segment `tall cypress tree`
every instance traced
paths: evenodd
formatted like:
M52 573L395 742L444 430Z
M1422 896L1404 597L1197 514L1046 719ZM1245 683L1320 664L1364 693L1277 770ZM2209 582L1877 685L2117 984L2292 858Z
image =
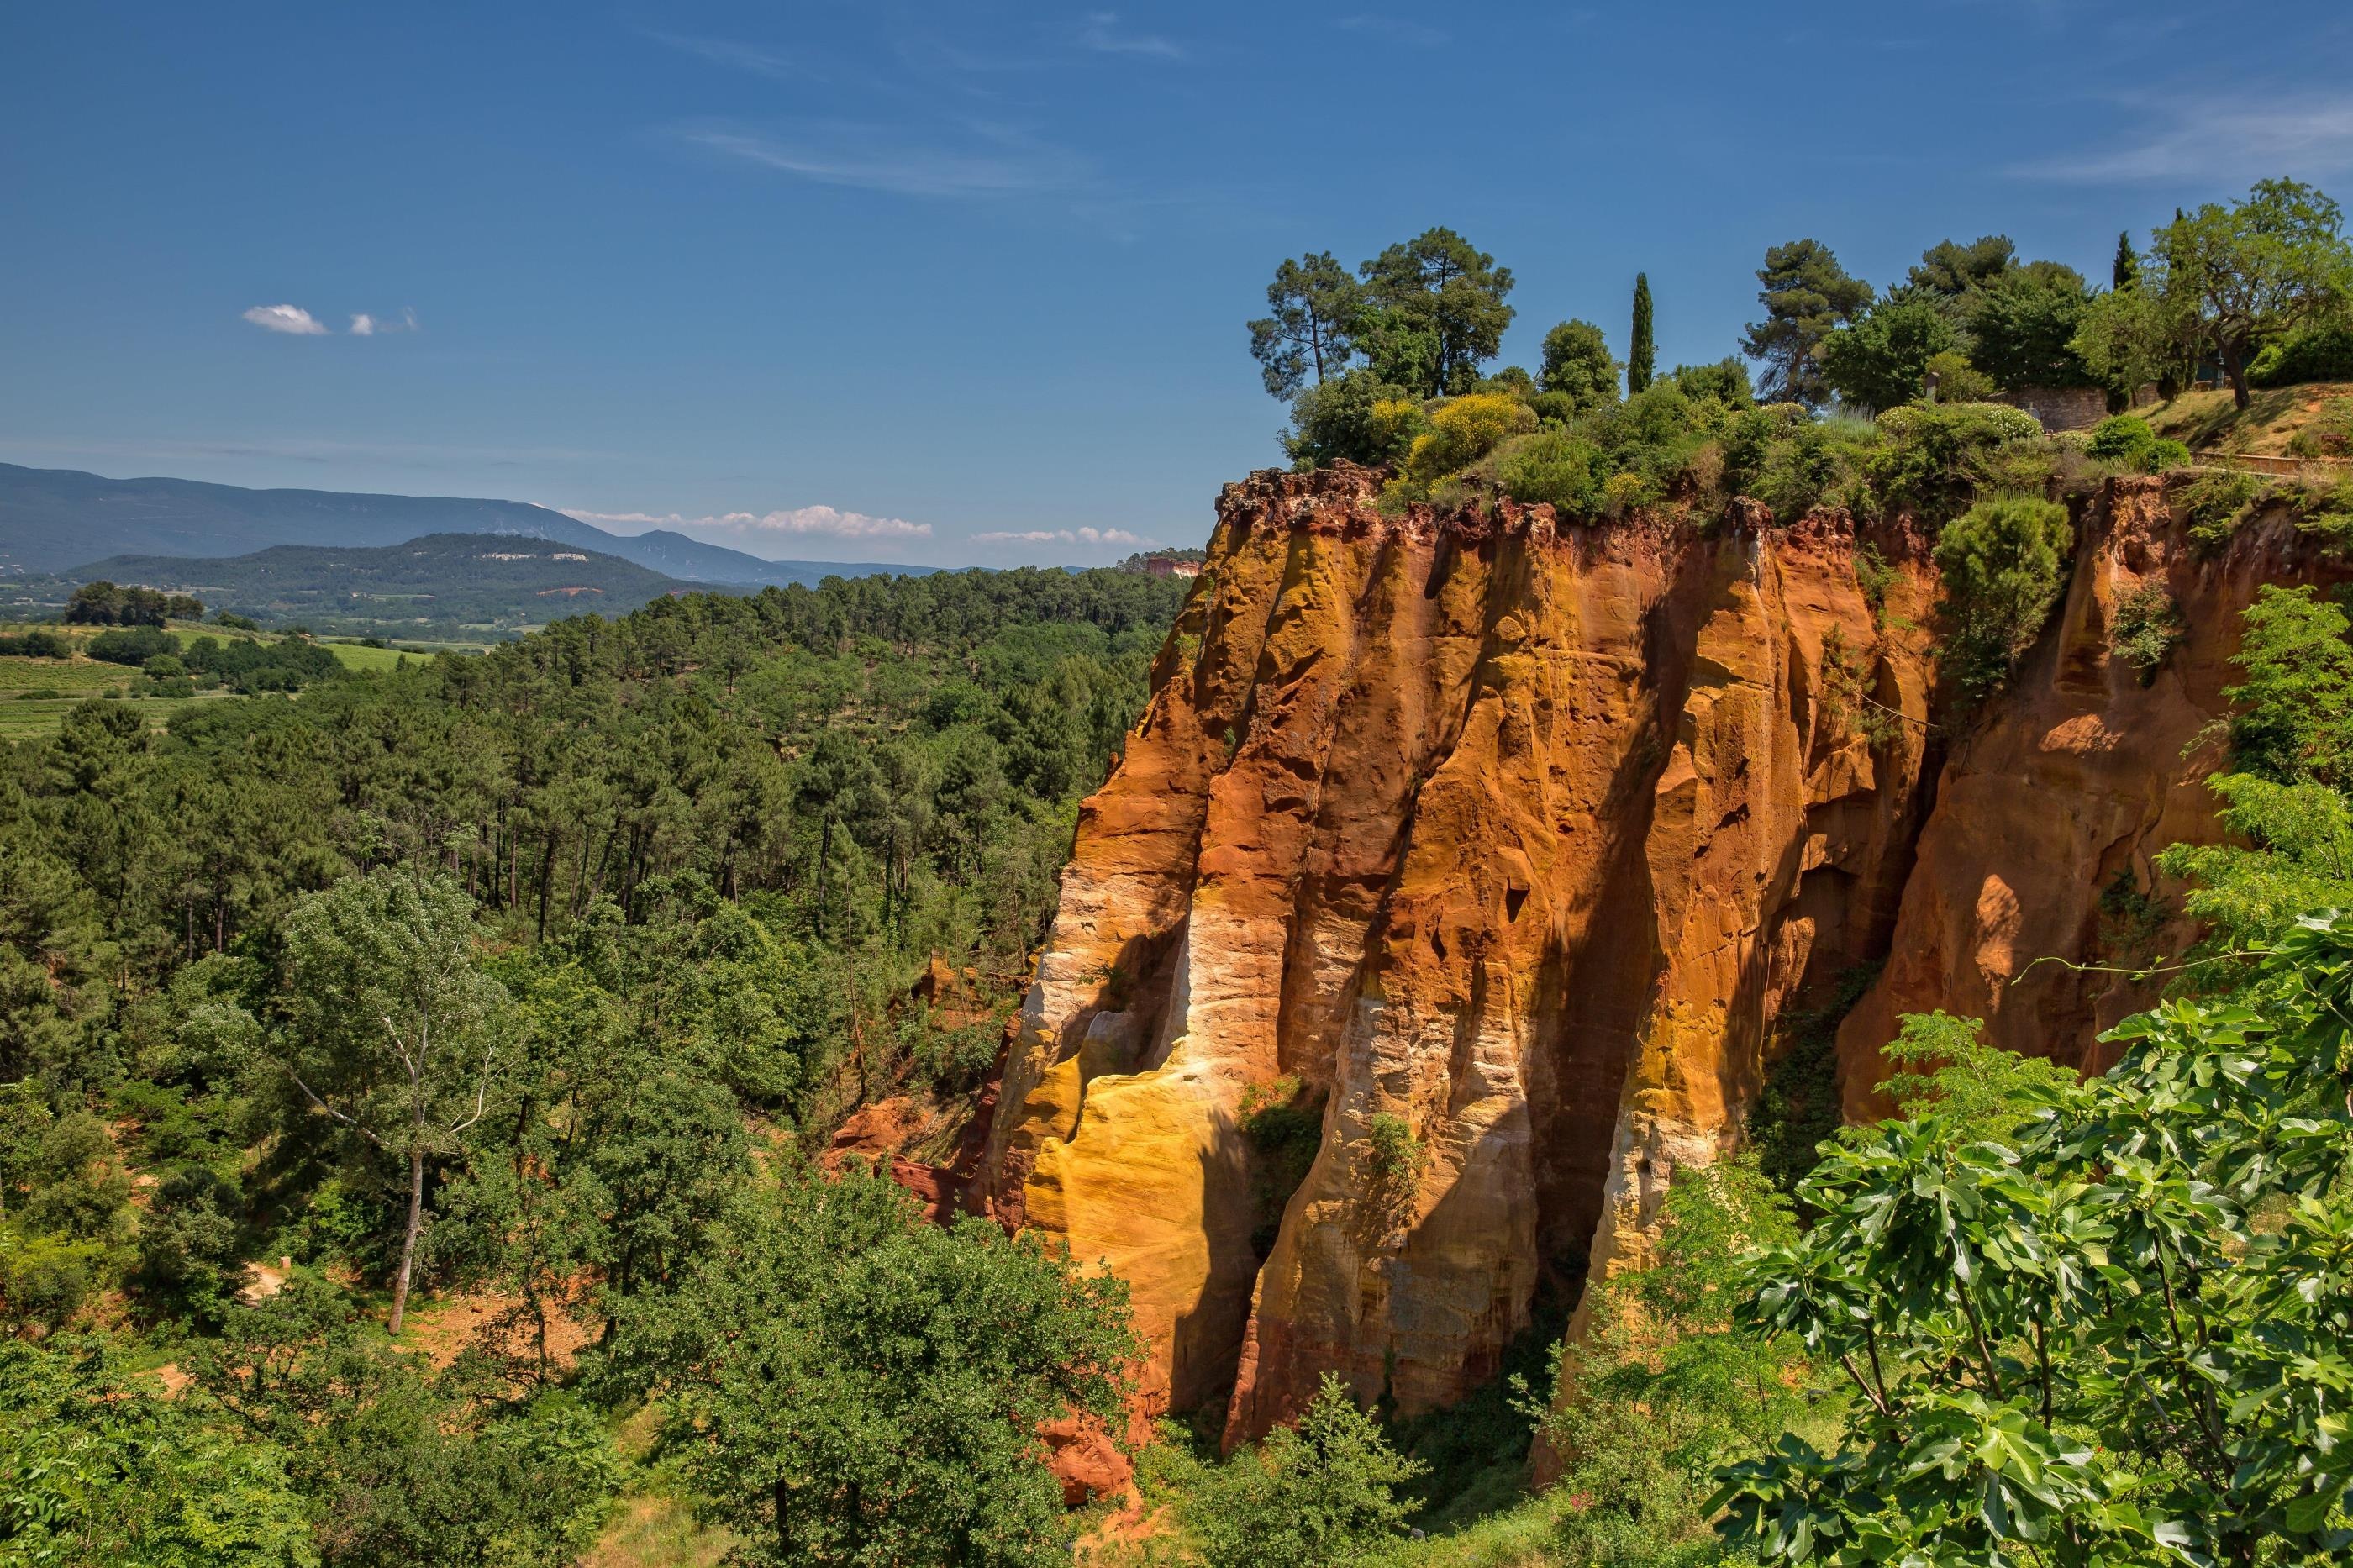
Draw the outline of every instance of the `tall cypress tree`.
M2112 287L2119 290L2131 285L2137 281L2138 268L2137 257L2130 239L2129 231L2120 232L2112 268Z
M1633 300L1631 335L1626 370L1627 387L1630 395L1645 390L1653 380L1655 362L1651 297L1646 274L1638 273Z

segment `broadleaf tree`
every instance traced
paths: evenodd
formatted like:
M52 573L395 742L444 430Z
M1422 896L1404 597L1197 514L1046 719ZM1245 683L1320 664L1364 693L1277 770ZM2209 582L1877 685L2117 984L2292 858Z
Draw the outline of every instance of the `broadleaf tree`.
M303 899L288 915L284 934L289 978L286 1026L279 1032L279 1063L306 1106L401 1167L405 1173L405 1217L388 1326L397 1334L404 1320L422 1226L427 1163L457 1152L462 1138L488 1114L512 1027L507 993L478 968L472 945L472 898L448 878L382 867Z

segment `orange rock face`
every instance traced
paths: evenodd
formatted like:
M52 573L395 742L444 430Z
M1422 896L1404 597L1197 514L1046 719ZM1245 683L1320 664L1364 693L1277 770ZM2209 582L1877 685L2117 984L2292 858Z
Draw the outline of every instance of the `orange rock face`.
M1985 1019L1990 1039L2018 1052L2053 1057L2090 1071L2107 1068L2094 1037L2126 1015L2152 1005L2160 988L2081 965L2128 967L2154 952L2179 951L2196 933L2178 924L2147 926L2179 889L2161 885L2151 862L2168 845L2219 837L2206 780L2221 762L2222 689L2236 681L2242 614L2263 584L2334 584L2345 569L2276 516L2239 529L2222 552L2200 552L2169 511L2161 480L2116 480L2106 503L2087 510L2065 605L2007 692L1957 743L1946 765L1880 982L1848 1017L1839 1035L1841 1091L1851 1118L1884 1113L1879 1050L1903 1014L1937 1010ZM2149 682L2107 650L2116 605L2138 585L2162 583L2183 612L2184 638Z
M1750 507L1707 531L1557 526L1547 508L1473 516L1378 515L1371 474L1345 468L1311 476L1263 474L1226 491L1204 574L1155 670L1155 696L1114 777L1085 805L1053 932L1009 1060L984 1176L997 1215L1056 1236L1127 1280L1149 1352L1143 1384L1156 1408L1226 1401L1236 1436L1285 1419L1327 1370L1412 1412L1449 1401L1492 1373L1546 1273L1614 1248L1680 1159L1712 1157L1761 1075L1765 1035L1779 1002L1818 962L1850 963L1885 938L1916 813L1928 673L1920 651L1882 633L1855 578L1852 531L1838 516L1781 529ZM1270 1161L1245 1128L1246 1097L1293 1090L1294 1103L1322 1106L1321 1146L1295 1192L1269 1194ZM1895 595L1926 603L1920 568L1903 564ZM1890 710L1875 744L1862 720L1873 703ZM1376 1120L1405 1140L1377 1148Z
M2261 583L2317 573L2282 525L2256 526L2213 561L2192 553L2156 481L2124 481L2088 512L2065 608L2006 695L1957 737L1930 723L1935 576L1920 540L1898 526L1867 541L1892 571L1874 606L1858 580L1855 531L1842 512L1778 523L1746 501L1710 526L1560 525L1547 508L1380 516L1375 474L1345 467L1308 476L1265 472L1225 490L1203 573L1155 669L1155 697L1110 782L1084 805L1055 923L1008 1058L976 1194L1004 1222L1045 1232L1127 1282L1145 1351L1140 1412L1221 1407L1231 1441L1291 1418L1327 1371L1409 1414L1450 1402L1491 1376L1539 1294L1637 1258L1672 1172L1736 1145L1785 1005L1854 964L1885 957L1884 974L1841 1034L1843 1094L1865 1111L1897 1013L1939 1007L1987 1016L2003 1043L2087 1059L2093 1033L2141 999L2094 978L2028 961L2103 954L2102 891L2149 888L2152 853L2214 832L2202 761L2181 751L2221 711L2242 609ZM2121 594L2162 576L2193 631L2152 685L2107 654L2108 623ZM1312 1163L1288 1157L1265 1132L1271 1102L1314 1142Z

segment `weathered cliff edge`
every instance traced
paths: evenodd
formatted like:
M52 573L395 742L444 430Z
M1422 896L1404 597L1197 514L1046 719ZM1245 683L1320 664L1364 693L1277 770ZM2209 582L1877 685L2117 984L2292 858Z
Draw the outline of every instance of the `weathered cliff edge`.
M2097 957L2103 890L2148 887L2154 850L2213 832L2200 762L2179 753L2220 710L2241 609L2260 584L2315 571L2283 525L2251 528L2219 559L2194 559L2155 481L2125 481L2087 510L2066 607L2008 696L1957 742L1930 727L1932 573L1919 539L1898 525L1868 539L1894 572L1878 615L1856 579L1854 527L1841 512L1778 523L1745 501L1709 526L1559 524L1547 508L1382 518L1372 473L1345 467L1309 476L1263 472L1224 491L1205 570L1155 669L1155 696L1114 775L1083 807L1056 921L1008 1058L978 1194L999 1218L1057 1237L1127 1280L1148 1350L1142 1380L1146 1410L1224 1402L1229 1437L1253 1436L1294 1413L1327 1370L1409 1413L1449 1402L1492 1375L1539 1291L1634 1253L1673 1168L1731 1147L1761 1082L1783 1007L1851 965L1887 955L1884 975L1840 1035L1847 1104L1867 1110L1894 1015L1936 1006L1987 1015L2003 1043L2087 1059L2093 1032L2139 999L2109 982L2050 967L2009 986L2031 956ZM2191 635L2152 685L2107 657L2106 619L2121 592L2162 575L2188 612ZM1293 1105L1321 1108L1321 1146L1289 1194L1243 1125L1254 1106L1297 1085Z

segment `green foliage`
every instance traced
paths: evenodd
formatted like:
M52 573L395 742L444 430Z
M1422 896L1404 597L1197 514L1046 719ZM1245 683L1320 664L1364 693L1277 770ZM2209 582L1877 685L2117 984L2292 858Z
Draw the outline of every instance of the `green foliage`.
M1375 373L1384 380L1407 385L1421 397L1464 392L1478 376L1477 365L1500 352L1501 338L1515 312L1504 301L1514 284L1512 273L1449 228L1432 227L1412 240L1391 246L1360 268L1365 294L1376 312L1365 338Z
M1819 241L1808 237L1771 247L1757 275L1767 320L1748 326L1744 346L1746 355L1766 364L1760 390L1768 399L1819 405L1831 390L1823 376L1820 354L1823 343L1838 327L1855 321L1873 299L1870 285L1845 273L1831 251Z
M2250 363L2246 375L2251 384L2261 387L2277 387L2317 382L2339 382L2353 380L2353 321L2332 317L2309 321L2264 344Z
M1539 1414L1547 1437L1566 1461L1559 1487L1585 1502L1561 1515L1556 1561L1575 1568L1678 1568L1723 1561L1710 1524L1713 1474L1721 1465L1759 1450L1789 1426L1816 1426L1810 1371L1795 1339L1736 1332L1733 1318L1745 1281L1743 1260L1758 1249L1788 1246L1799 1236L1788 1202L1748 1156L1677 1171L1662 1206L1652 1255L1641 1265L1594 1284L1586 1314L1591 1326L1583 1339L1556 1349L1556 1398Z
M1718 363L1704 365L1678 365L1669 377L1694 404L1710 400L1729 410L1745 408L1755 400L1755 391L1745 365L1737 358L1728 357Z
M1882 1057L1899 1069L1878 1087L1894 1102L1900 1116L1915 1117L1935 1111L1965 1141L2015 1139L2038 1108L2080 1079L2073 1070L1986 1043L1979 1020L1954 1017L1941 1011L1902 1017L1897 1037L1881 1048Z
M1934 375L1937 400L1957 404L1991 402L1999 390L1993 379L1978 369L1963 352L1949 349L1928 356L1923 380Z
M1119 1412L1124 1364L1134 1352L1124 1286L1107 1275L1076 1276L1067 1256L968 1216L950 1229L926 1225L887 1175L852 1173L838 1180L790 1172L771 1190L745 1198L676 1296L625 1316L617 1362L670 1394L668 1437L700 1490L742 1539L744 1561L776 1564L1008 1564L1068 1562L1069 1527L1036 1430L1040 1423L1081 1412L1112 1423Z
M1723 1475L1724 1539L1772 1563L2044 1560L2069 1563L2306 1561L2341 1552L2353 1458L2334 1436L2353 1397L2353 1374L2335 1350L2353 1326L2347 1076L2353 1055L2353 919L2308 917L2283 935L2242 1000L2173 1003L2127 1020L2106 1037L2125 1050L2115 1071L2082 1084L2020 1083L1981 1103L1966 1057L1916 1113L1857 1134L1831 1151L1805 1190L1824 1218L1751 1264L1742 1320L1757 1334L1798 1336L1820 1365L1838 1365L1852 1393L1844 1441L1828 1453L1796 1433ZM1968 1047L1945 1029L1933 1054Z
M391 1345L332 1289L300 1275L262 1306L232 1310L222 1339L202 1345L194 1364L202 1398L234 1418L237 1429L283 1452L288 1482L314 1519L319 1556L327 1563L387 1568L396 1565L559 1565L574 1562L594 1541L618 1480L618 1462L595 1415L562 1391L511 1400L479 1354L466 1353L444 1372Z
M2237 529L2255 513L2268 494L2264 483L2254 476L2236 470L2219 469L2200 476L2180 492L2179 503L2194 541L2210 547L2223 544Z
M1248 322L1252 357L1259 362L1266 389L1275 397L1289 398L1302 390L1311 371L1317 386L1345 369L1355 352L1354 337L1365 308L1364 291L1344 266L1324 251L1282 262L1267 289L1270 316Z
M84 649L88 657L100 661L136 667L162 655L177 655L180 646L176 638L158 625L139 624L124 629L108 631L92 637Z
M2004 391L2014 394L2027 387L2063 387L2094 384L2097 377L2073 345L2092 296L2082 277L2070 268L2049 262L2037 262L2014 269L1987 287L1971 301L1967 316L1971 360Z
M1223 1466L1205 1472L1179 1502L1180 1516L1200 1562L1214 1568L1298 1568L1310 1563L1337 1568L1377 1563L1400 1534L1415 1506L1395 1495L1421 1468L1398 1455L1376 1422L1360 1409L1340 1378L1326 1373L1314 1399L1293 1426L1279 1427L1256 1447L1240 1450Z
M2158 438L2146 420L2136 415L2124 414L2112 416L2103 421L2091 431L2085 449L2091 456L2140 468L2154 447Z
M193 597L139 586L119 586L111 581L100 580L80 584L70 595L62 617L69 624L162 627L169 618L196 620L203 615L203 605Z
M2146 384L2177 386L2185 383L2198 353L2195 321L2181 300L2166 295L2160 279L2147 279L2092 299L2084 306L2070 345L2091 374L2118 395L2129 395Z
M463 1135L484 1119L513 1033L507 992L479 971L472 950L472 900L453 882L387 868L341 882L296 904L284 927L290 995L278 1059L295 1094L286 1100L290 1124L322 1114L364 1146L359 1157L382 1156L406 1176L407 1208L390 1323L399 1331L422 1217L426 1163L460 1153Z
M2284 588L2264 584L2244 614L2241 649L2233 658L2245 673L2241 682L2223 690L2235 708L2229 726L2233 767L2280 782L2310 780L2342 791L2353 781L2353 647L2346 639L2353 625L2337 603L2319 599L2309 586Z
M1869 307L1852 323L1831 332L1819 346L1821 381L1845 403L1869 410L1890 409L1918 399L1923 394L1923 375L1933 358L1955 349L1958 339L1948 314L1929 299L1916 297L1881 301Z
M2341 213L2337 204L2314 187L2286 178L2258 181L2246 197L2228 206L2207 203L2156 232L2149 272L2140 288L2155 286L2182 323L2218 355L2240 408L2249 405L2247 364L2263 340L2291 333L2332 306L2353 283L2353 248L2343 237Z
M1271 1252L1289 1198L1306 1179L1321 1145L1324 1116L1324 1097L1309 1093L1296 1078L1286 1075L1265 1086L1252 1085L1244 1091L1240 1109L1239 1126L1250 1149L1254 1221L1252 1248L1262 1260Z
M1951 628L1944 657L1964 694L1980 699L2005 681L2016 658L2040 632L2063 586L2063 568L2074 539L2065 507L2034 498L2014 497L1981 502L1941 531L1934 551L1944 589L1943 613Z
M1492 394L1472 394L1447 400L1430 417L1429 431L1415 437L1397 481L1402 493L1419 499L1427 496L1437 481L1486 455L1510 435L1535 429L1537 417L1528 406L1508 396Z
M1634 290L1629 354L1627 362L1627 389L1630 394L1641 393L1651 384L1654 377L1656 353L1653 329L1653 304L1646 273L1638 273Z
M2338 790L2311 783L2284 783L2250 773L2227 773L2208 781L2222 803L2218 819L2232 838L2221 844L2174 844L2157 858L2159 871L2193 884L2183 899L2184 912L2207 925L2210 954L2265 949L2304 910L2353 906L2353 806Z
M1286 452L1300 468L1316 468L1339 459L1376 466L1400 460L1419 433L1428 427L1418 405L1409 401L1406 388L1381 381L1373 371L1358 367L1299 393L1293 404L1293 427L1282 438Z
M1872 455L1868 473L1874 490L1891 507L1908 508L1937 520L1962 510L1983 494L2037 483L2051 470L2052 456L2040 440L2040 423L2022 410L1999 404L1941 404L1889 409L1876 421L1884 444Z
M2111 289L2121 290L2131 287L2137 282L2139 269L2138 257L2132 244L2129 231L2123 231L2118 234L2116 247L2112 262Z
M1786 1012L1777 1020L1775 1051L1744 1130L1758 1173L1784 1194L1792 1194L1818 1161L1820 1146L1837 1133L1843 1116L1838 1073L1837 1036L1841 1023L1878 976L1878 964L1857 965L1840 974L1829 993L1817 1005Z
M2126 592L2118 598L2110 626L2109 645L2112 654L2138 671L2143 685L2148 685L2187 632L2187 622L2173 596L2161 582L2151 580Z
M101 1342L37 1344L0 1340L0 1560L10 1563L121 1564L127 1568L185 1568L232 1563L265 1568L313 1568L322 1561L314 1541L311 1507L289 1483L287 1453L274 1442L216 1420L193 1402L168 1399L150 1380L129 1373Z
M1508 446L1497 465L1497 479L1503 492L1525 504L1550 503L1563 518L1588 517L1598 509L1601 485L1607 475L1602 453L1591 441L1561 429L1545 430Z
M1566 396L1570 413L1581 413L1618 401L1620 366L1610 353L1601 329L1579 319L1556 324L1544 338L1538 384L1545 392Z
M35 658L58 659L69 658L73 650L70 642L56 633L37 628L19 634L0 635L0 657Z

